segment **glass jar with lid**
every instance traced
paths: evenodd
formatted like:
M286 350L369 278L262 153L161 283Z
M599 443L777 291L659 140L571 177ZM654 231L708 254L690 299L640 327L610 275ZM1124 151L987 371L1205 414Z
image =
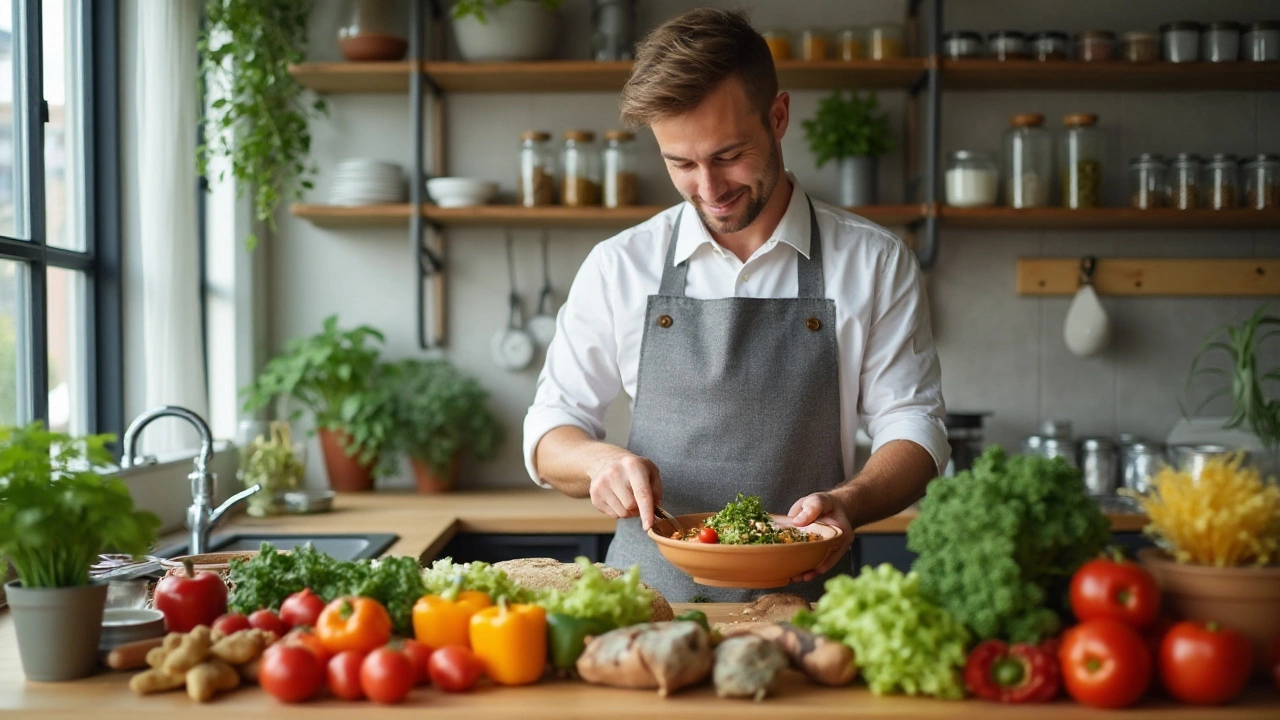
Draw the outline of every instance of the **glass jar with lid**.
M1003 156L1004 202L1007 206L1015 208L1045 207L1050 204L1052 176L1052 137L1044 125L1044 116L1040 114L1020 114L1012 117L1003 137Z
M1280 21L1256 21L1245 27L1242 37L1242 58L1251 61L1280 61Z
M1166 160L1158 154L1144 153L1131 160L1129 170L1131 206L1140 209L1163 208L1167 203L1168 189Z
M808 28L801 33L801 59L808 61L825 60L829 58L830 50L830 40L826 31L819 28Z
M1178 153L1173 158L1170 164L1169 180L1170 186L1170 205L1178 209L1196 209L1201 207L1201 174L1202 162L1199 155L1192 153Z
M982 58L985 53L985 47L982 35L972 31L957 31L944 34L941 43L941 53L944 58L950 60Z
M774 28L762 31L761 35L765 40L774 61L787 60L792 57L791 42L791 34L787 29Z
M903 30L900 25L892 24L878 24L870 27L868 33L868 41L867 58L874 60L896 59L904 57L905 53Z
M1206 62L1233 62L1238 60L1242 27L1241 23L1230 21L1217 21L1204 24L1200 39L1201 55Z
M998 188L998 170L994 154L989 152L960 150L948 154L945 172L945 193L947 204L956 207L979 207L995 205Z
M1066 33L1055 31L1046 31L1032 34L1029 39L1030 51L1031 56L1040 61L1052 61L1069 59L1069 40Z
M862 27L849 27L841 30L838 37L839 60L848 61L858 60L866 57L866 47L867 29Z
M407 31L409 15L408 0L346 0L343 6L338 31L338 49L346 60L352 62L381 61L394 61L403 59L408 49Z
M1244 176L1246 207L1256 209L1280 208L1280 155L1272 154L1259 154L1249 159L1243 166Z
M556 160L550 142L550 134L542 131L528 130L521 134L521 146L519 154L519 172L517 180L517 202L524 207L530 207L552 205L555 201L554 193Z
M1076 59L1086 62L1106 62L1112 60L1116 41L1115 33L1107 30L1089 30L1078 33L1075 38Z
M637 179L634 149L634 133L622 130L611 130L605 133L605 146L602 154L603 178L603 206L611 208L636 205Z
M1167 62L1181 63L1188 62L1197 62L1200 58L1199 44L1202 27L1200 23L1191 21L1176 21L1160 25L1162 53L1162 59Z
M990 57L1000 60L1006 60L1025 59L1029 57L1028 39L1024 33L1016 31L996 31L988 34L987 39L988 53Z
M1211 156L1204 166L1203 197L1206 207L1213 209L1226 209L1238 207L1238 183L1239 167L1237 155L1228 153L1218 153Z
M600 201L600 156L594 142L594 133L586 130L572 130L564 132L564 143L561 159L561 203L566 206L580 207L598 205Z
M1061 141L1060 164L1062 179L1062 206L1075 209L1095 207L1099 205L1102 174L1101 159L1101 138L1097 126L1098 117L1094 114L1078 113L1065 116L1064 123L1066 129Z
M1126 62L1154 62L1160 60L1160 38L1158 34L1145 31L1133 31L1123 34L1121 55Z

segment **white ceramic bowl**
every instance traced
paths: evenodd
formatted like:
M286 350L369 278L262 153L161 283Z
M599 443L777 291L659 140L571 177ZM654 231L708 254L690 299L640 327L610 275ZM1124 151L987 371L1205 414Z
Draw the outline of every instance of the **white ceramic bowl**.
M439 207L458 207L482 205L489 201L497 193L497 182L470 178L450 177L440 177L427 180L426 184L428 194Z

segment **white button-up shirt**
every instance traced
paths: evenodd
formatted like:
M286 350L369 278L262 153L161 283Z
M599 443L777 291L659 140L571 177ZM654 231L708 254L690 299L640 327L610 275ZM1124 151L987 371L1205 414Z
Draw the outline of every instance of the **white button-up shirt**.
M681 223L674 263L689 259L686 293L691 299L748 298L793 298L797 296L797 254L809 255L811 228L807 197L796 183L786 212L772 235L745 263L713 240L692 206L684 202L595 246L583 263L557 316L557 329L538 379L535 398L524 420L523 457L532 480L550 488L537 474L533 456L538 443L547 432L559 426L575 426L603 441L605 411L621 390L634 399L648 296L658 293L668 243L677 217ZM813 204L821 237L825 296L835 301L839 366L841 436L845 474L851 478L855 466L856 432L864 425L875 450L891 440L909 440L927 449L942 472L949 460L940 367L933 341L920 270L911 252L898 237L865 219L815 200Z

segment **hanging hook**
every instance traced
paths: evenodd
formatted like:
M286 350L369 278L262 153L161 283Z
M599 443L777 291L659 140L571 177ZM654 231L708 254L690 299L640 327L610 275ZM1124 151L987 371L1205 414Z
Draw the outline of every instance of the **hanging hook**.
M1092 280L1097 264L1097 257L1090 255L1081 259L1080 268L1080 281L1081 285L1088 285L1092 284Z

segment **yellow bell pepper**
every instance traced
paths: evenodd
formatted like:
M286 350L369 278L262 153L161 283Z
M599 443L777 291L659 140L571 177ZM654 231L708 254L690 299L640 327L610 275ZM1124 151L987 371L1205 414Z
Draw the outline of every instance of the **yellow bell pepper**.
M484 609L472 616L470 623L470 638L473 651L484 667L487 676L496 683L507 685L520 685L536 682L545 670L547 651L547 635L546 612L541 606L521 604L507 604L503 601L497 606Z
M458 591L451 590L439 595L425 595L414 604L412 615L415 639L434 650L449 645L470 646L470 635L469 622L474 614L493 605L487 593L479 591Z

